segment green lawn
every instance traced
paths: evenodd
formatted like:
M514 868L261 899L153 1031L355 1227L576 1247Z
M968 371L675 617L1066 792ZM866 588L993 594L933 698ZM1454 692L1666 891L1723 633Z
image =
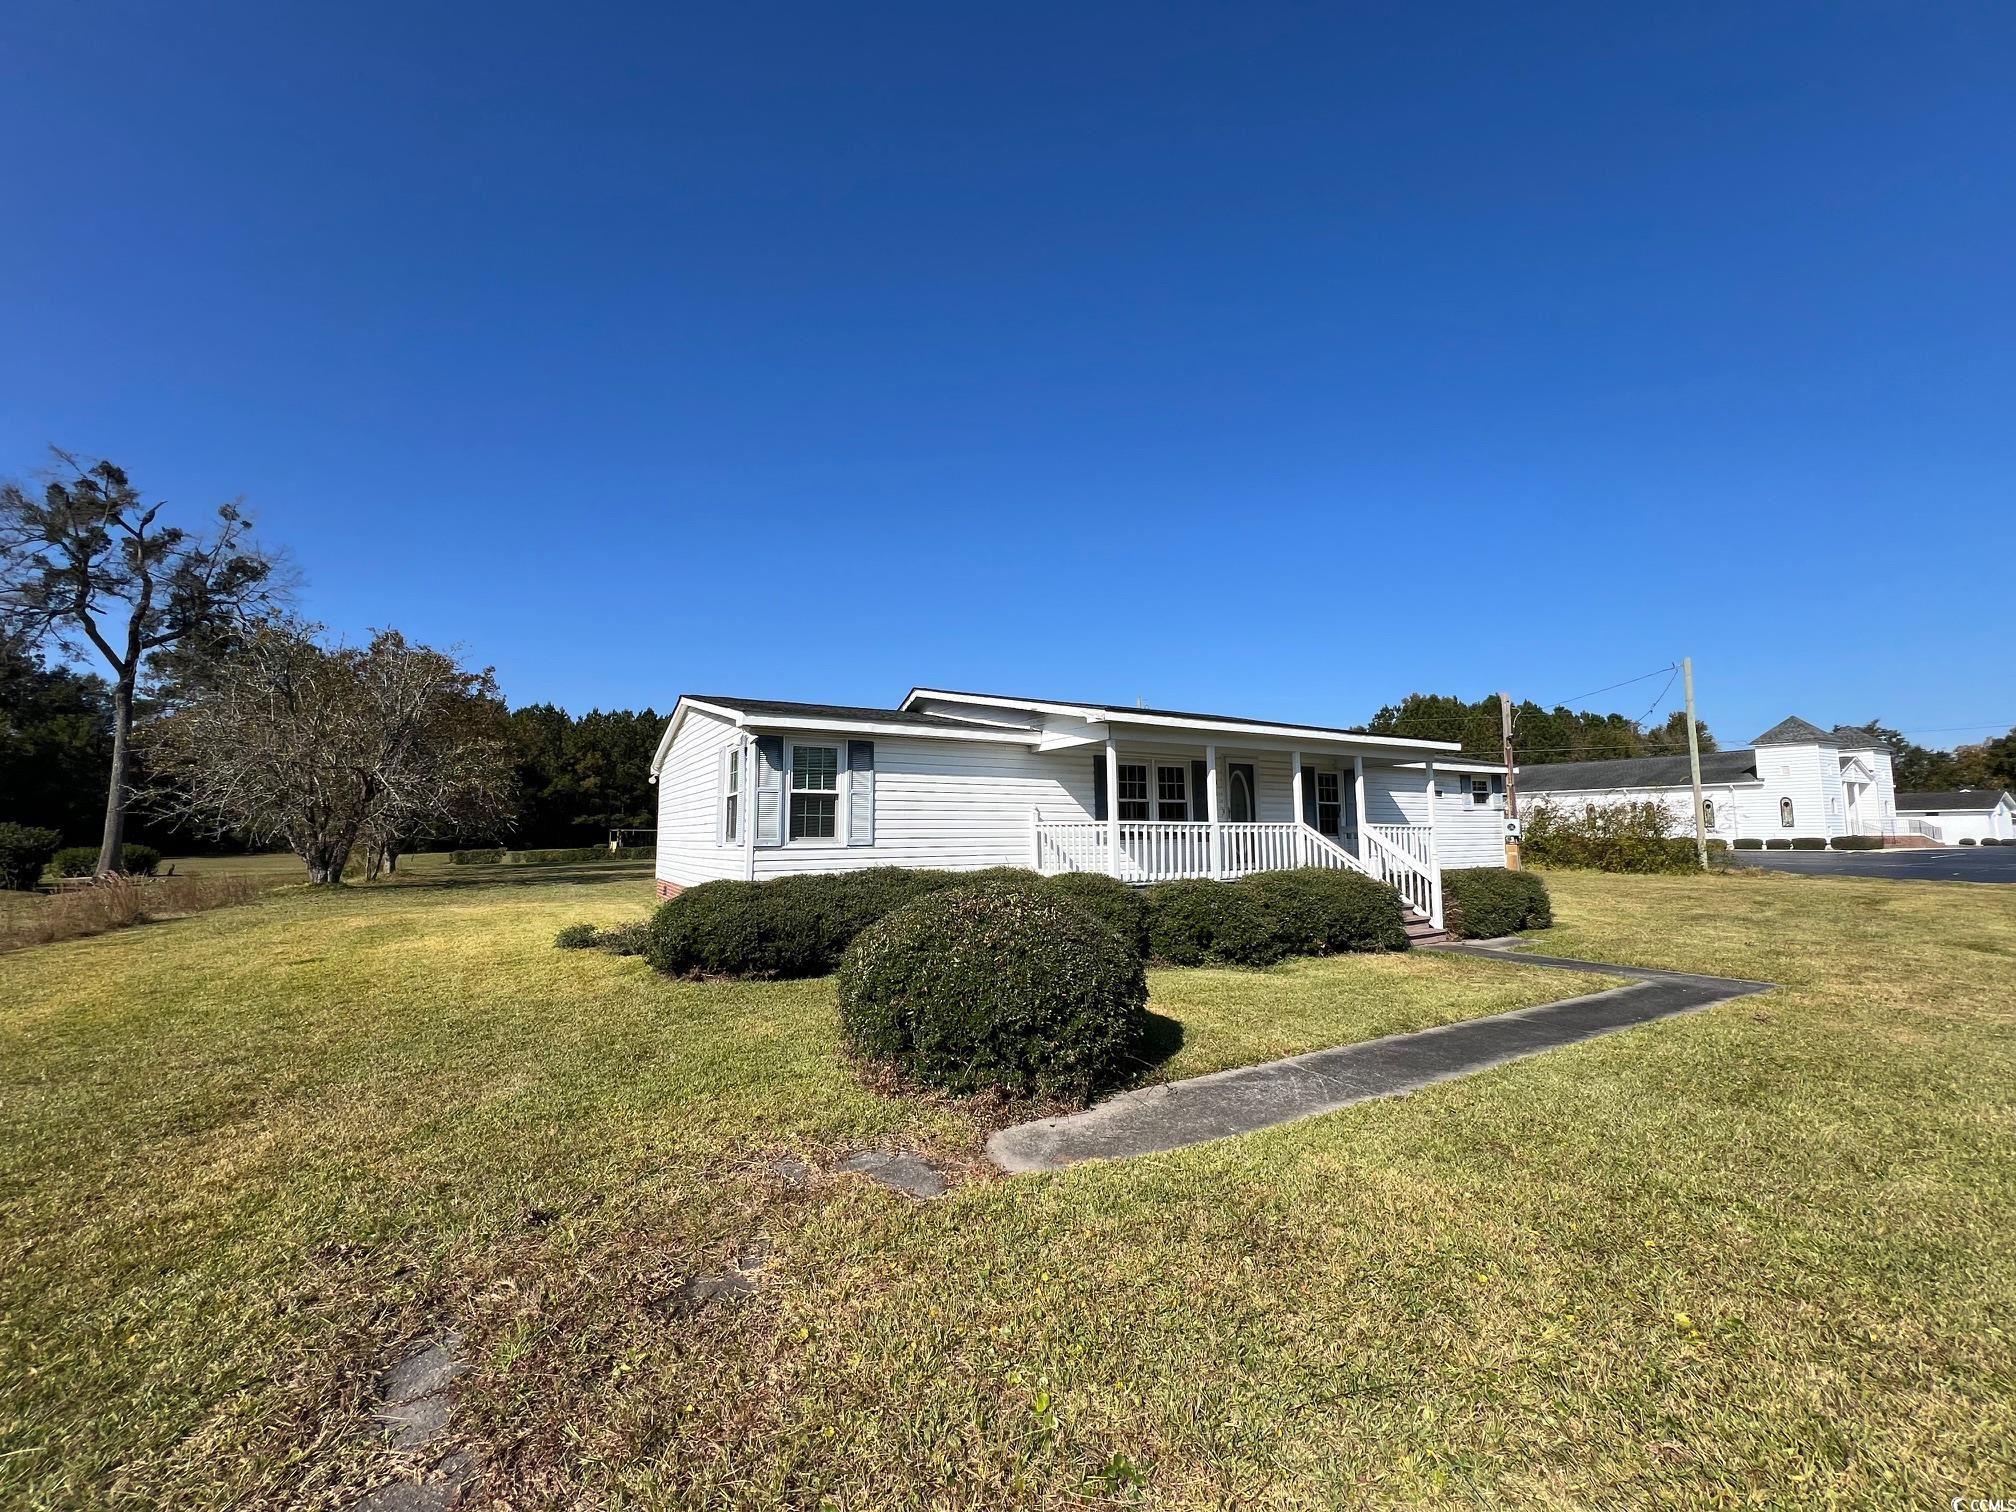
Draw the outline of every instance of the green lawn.
M1930 1505L2016 1486L2016 1414L2008 1338L2016 1322L2016 892L1775 875L1641 880L1558 875L1552 951L1774 979L1782 990L1238 1141L1036 1179L988 1177L965 1110L871 1093L835 1061L830 984L673 984L634 961L550 948L560 924L641 916L650 899L639 867L422 869L404 883L260 903L0 957L0 1505L332 1505L388 1468L365 1428L371 1382L405 1341L452 1322L476 1358L456 1420L513 1506L1025 1506L1297 1507L1431 1502ZM1580 991L1587 983L1531 968L1426 956L1294 963L1270 973L1156 972L1154 1007L1184 1024L1175 1075ZM967 1178L948 1200L918 1207L848 1177L796 1190L763 1169L783 1151L818 1162L876 1141L928 1150ZM761 1242L770 1253L756 1301L688 1306L677 1283Z

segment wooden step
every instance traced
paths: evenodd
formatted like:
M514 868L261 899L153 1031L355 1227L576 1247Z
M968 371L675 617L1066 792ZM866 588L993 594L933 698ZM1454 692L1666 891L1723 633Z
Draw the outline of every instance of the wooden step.
M1403 924L1411 946L1447 942L1451 937L1446 929L1435 926L1428 918L1409 912L1403 917Z

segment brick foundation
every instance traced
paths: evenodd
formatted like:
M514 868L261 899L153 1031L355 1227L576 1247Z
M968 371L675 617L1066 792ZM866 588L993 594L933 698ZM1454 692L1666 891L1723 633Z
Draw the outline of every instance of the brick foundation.
M657 897L662 901L671 899L680 895L684 890L683 885L659 879L655 882Z

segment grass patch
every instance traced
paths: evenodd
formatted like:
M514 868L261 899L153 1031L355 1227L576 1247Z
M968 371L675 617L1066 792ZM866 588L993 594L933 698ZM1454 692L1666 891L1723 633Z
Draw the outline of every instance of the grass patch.
M399 883L259 903L0 958L0 1504L336 1505L391 1467L365 1431L371 1381L407 1340L452 1321L475 1357L456 1421L515 1505L1073 1507L1140 1494L1157 1507L1297 1507L1408 1502L1928 1505L2016 1482L2016 1390L2005 1340L2016 1305L2015 895L2006 890L1798 877L1549 877L1561 921L1546 949L1782 981L1784 989L1238 1141L1014 1182L980 1177L977 1128L956 1105L876 1096L836 1061L831 982L679 983L609 954L553 949L560 925L642 918L651 906L646 870L423 867ZM1155 1006L1185 1019L1181 1074L1410 1026L1445 1002L1512 1005L1593 985L1533 969L1427 956L1300 962L1265 973L1155 972ZM867 1142L923 1149L974 1177L943 1202L917 1207L858 1181L824 1176L800 1192L763 1168L787 1150L819 1164ZM756 1300L692 1307L679 1283L767 1243Z

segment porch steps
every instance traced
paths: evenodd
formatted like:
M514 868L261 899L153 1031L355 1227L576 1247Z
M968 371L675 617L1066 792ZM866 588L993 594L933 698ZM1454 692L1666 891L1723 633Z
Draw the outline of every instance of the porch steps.
M1404 925L1411 948L1448 942L1452 937L1446 929L1438 928L1428 918L1408 907L1403 913Z

